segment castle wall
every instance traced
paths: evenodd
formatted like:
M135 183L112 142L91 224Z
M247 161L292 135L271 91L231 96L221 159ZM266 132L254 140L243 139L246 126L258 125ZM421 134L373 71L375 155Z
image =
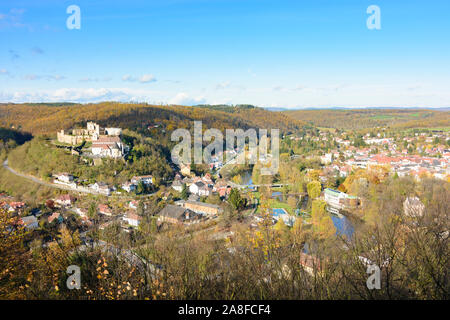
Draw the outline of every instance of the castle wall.
M64 130L57 132L57 139L59 142L74 145L80 144L84 141L93 142L98 141L102 137L115 136L119 137L122 132L122 128L102 128L97 124L93 122L88 122L86 129L78 128L70 130L67 134ZM123 144L120 143L120 137L117 146L118 150L112 151L110 156L115 157L119 157L123 156L124 150Z

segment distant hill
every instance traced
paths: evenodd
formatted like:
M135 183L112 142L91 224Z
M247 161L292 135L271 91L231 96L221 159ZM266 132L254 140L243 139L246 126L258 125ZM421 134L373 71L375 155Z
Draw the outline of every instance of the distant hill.
M290 109L285 108L275 107L266 107L268 108L263 108L269 111L278 112L284 111L288 111Z
M290 117L286 114L280 113L275 113L249 105L227 106L198 106L194 107L180 106L158 106L154 105L108 102L93 104L22 104L6 104L0 105L0 126L8 128L20 128L35 135L44 134L54 134L61 129L66 129L76 126L83 126L89 120L95 121L104 126L113 126L137 130L145 129L149 126L158 124L169 131L178 128L190 128L194 119L203 121L204 128L216 128L222 130L229 128L261 128L268 129L277 128L284 132L295 131L302 127L305 123Z
M394 109L377 108L367 109L355 109L333 108L334 109L296 110L285 111L282 113L294 119L304 121L318 127L323 127L345 129L364 129L376 127L408 128L429 127L450 127L450 111L434 109L418 109L414 108Z
M258 107L251 105L246 104L230 105L222 105L224 104L216 105L211 105L207 104L205 105L197 105L193 107L195 107L206 108L211 110L222 111L230 113L233 113L240 110L256 109Z

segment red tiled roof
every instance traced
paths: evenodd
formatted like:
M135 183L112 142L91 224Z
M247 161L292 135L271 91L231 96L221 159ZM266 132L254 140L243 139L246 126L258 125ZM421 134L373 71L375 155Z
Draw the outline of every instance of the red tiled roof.
M138 215L131 211L127 211L126 216L126 218L135 220L140 221L142 218Z
M15 209L24 207L25 205L25 203L21 202L11 202L9 205Z
M119 142L121 141L119 137L117 136L109 136L105 137L100 137L97 141L96 139L95 143L110 143Z
M92 148L98 148L105 149L105 150L109 149L108 145L100 144L95 144L95 142L92 146Z
M50 223L56 219L59 218L60 214L59 212L55 212L50 216L48 218L48 222Z
M109 208L109 206L104 204L100 204L99 206L98 204L98 208L100 212L104 212L111 213L111 208Z
M58 200L63 201L75 201L75 198L72 196L68 194L64 194L66 195L62 195L57 198Z

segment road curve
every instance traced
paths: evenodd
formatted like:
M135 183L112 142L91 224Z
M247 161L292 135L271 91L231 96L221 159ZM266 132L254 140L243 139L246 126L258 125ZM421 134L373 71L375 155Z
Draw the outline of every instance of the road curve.
M46 182L33 176L20 173L8 166L8 159L6 159L3 163L3 167L13 174L20 177L30 180L41 185L46 186L52 188L65 190L69 191L85 193L92 194L98 194L97 192L91 191L74 189L67 186L59 185L54 184Z
M33 176L20 173L15 170L8 165L8 159L6 159L3 163L3 167L10 172L15 175L32 181L41 185L46 186L52 188L58 189L75 192L88 194L107 196L105 195L94 191L75 189L68 186L67 186L56 184L49 183ZM156 192L153 193L144 195L136 196L136 198L144 198L153 196ZM134 197L115 195L110 195L106 197L110 197L115 196L117 197L124 198L132 198Z

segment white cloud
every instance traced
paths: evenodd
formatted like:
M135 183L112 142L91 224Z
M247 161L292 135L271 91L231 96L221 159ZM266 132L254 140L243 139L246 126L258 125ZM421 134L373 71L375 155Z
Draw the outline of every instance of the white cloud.
M145 74L139 77L135 77L131 75L127 74L126 76L125 74L122 78L123 81L131 82L135 82L146 83L156 82L157 81L155 77L151 74Z
M42 89L33 89L23 86L16 89L6 89L3 85L0 89L0 102L56 102L63 101L84 103L89 102L111 101L134 102L147 102L153 104L160 104L194 105L207 103L220 104L224 103L229 104L249 103L263 107L271 106L284 108L317 107L323 108L339 106L346 107L449 107L450 93L447 89L448 84L443 83L438 86L424 83L406 83L397 85L381 84L365 84L343 86L328 84L304 87L300 90L294 90L294 84L286 92L276 93L272 92L273 87L252 88L239 92L198 91L194 92L187 91L179 92L170 90L166 91L150 90L146 86L138 87L100 88L93 86L93 88L62 88L55 90L45 88L46 83L36 81L36 85L42 85ZM0 81L2 75L7 75L8 70L0 69ZM84 80L92 80L97 78L86 78ZM29 75L31 79L34 75ZM54 76L53 80L58 77Z
M144 74L146 75L141 76L139 80L141 83L145 83L154 82L156 81L156 79L153 75L149 74Z
M47 79L52 80L58 81L66 79L66 77L61 75L50 75L52 76L47 76Z
M191 106L193 105L202 104L206 102L205 98L201 96L199 97L191 97L187 94L183 92L182 92L180 93L179 93L174 97L169 100L169 104L180 105L187 105Z
M276 86L272 88L273 91L282 92L287 92L288 90L288 89L282 86Z
M224 82L223 82L216 84L215 89L216 91L223 90L230 90L241 91L245 91L246 89L246 87L242 85L231 83L233 82L226 81ZM206 90L205 88L204 90Z
M24 76L24 79L27 80L37 80L41 78L40 76L33 74L28 74Z
M101 78L93 77L95 78L89 77L84 77L78 80L81 82L103 82L110 81L113 79L110 77L105 77Z
M66 79L66 77L61 75L40 75L32 74L28 74L24 76L23 79L32 81L36 80L40 80L43 79L49 81L58 81Z
M249 68L248 70L247 70L249 74L253 77L257 77L257 75L252 71L253 70Z
M14 8L10 10L11 14L18 15L22 15L25 11L25 9L21 8L23 9L21 9Z
M297 91L301 91L305 89L306 89L306 87L301 85L298 85L292 90Z
M0 13L0 29L7 28L16 28L27 27L27 25L22 22L23 16L23 15L25 11L24 9L14 9L14 8L9 11L9 13Z
M78 102L82 103L108 101L120 101L127 102L131 101L136 102L147 102L152 103L148 90L138 90L127 88L63 88L55 90L43 90L33 91L29 90L10 92L0 92L0 102L11 102L15 103L34 102Z
M231 83L227 81L228 82L223 82L216 85L216 90L220 90L229 88L231 85Z
M123 81L135 81L133 77L131 75L127 74L128 75L124 75L122 78Z

